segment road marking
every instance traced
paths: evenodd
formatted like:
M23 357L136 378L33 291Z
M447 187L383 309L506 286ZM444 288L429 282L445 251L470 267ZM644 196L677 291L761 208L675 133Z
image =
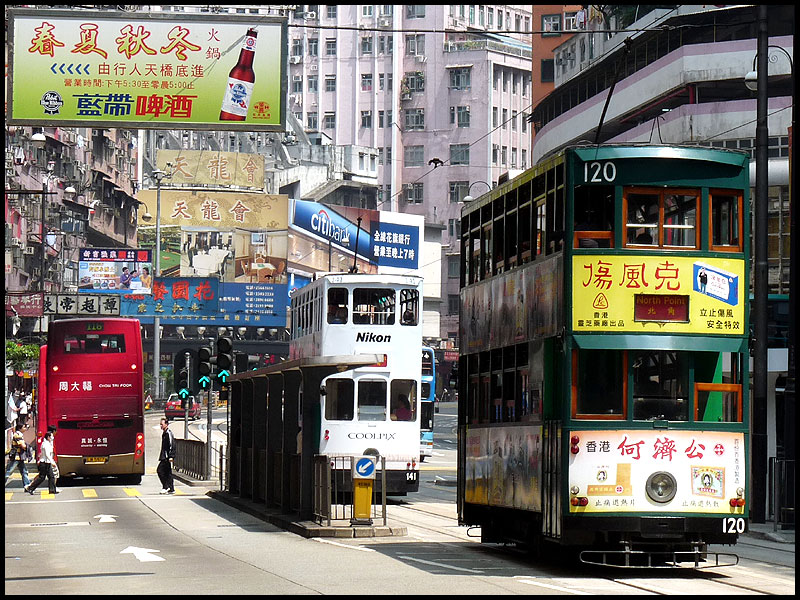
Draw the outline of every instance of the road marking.
M82 493L85 498L97 498L98 496L97 491L94 489L84 489L83 488Z
M82 526L86 526L92 524L88 522L55 522L53 523L36 523L14 524L7 524L5 528L22 528L45 527L61 527Z
M112 515L100 514L101 515L96 515L92 518L96 518L99 519L98 523L112 523L116 522L115 519L116 515Z
M361 546L345 544L322 538L313 537L311 539L318 542L341 547L351 549L367 552L375 552L375 549L368 548Z
M137 497L141 496L140 492L136 489L132 488L123 488L123 490L128 496L133 497Z
M466 572L471 573L480 574L484 573L484 571L459 567L454 566L432 561L429 561L413 557L407 556L398 555L398 558L413 561L432 566L440 567L462 572Z
M55 498L55 494L50 494L49 491L42 491L40 495L41 495L41 499L47 499L47 500Z
M577 595L590 595L590 593L571 589L542 582L524 578L519 576L515 576L515 579L520 582L525 584L537 586L557 591L560 591Z
M160 552L159 550L133 547L129 547L120 552L122 554L124 553L133 554L135 558L141 562L145 562L166 561L162 557L153 555L152 553Z

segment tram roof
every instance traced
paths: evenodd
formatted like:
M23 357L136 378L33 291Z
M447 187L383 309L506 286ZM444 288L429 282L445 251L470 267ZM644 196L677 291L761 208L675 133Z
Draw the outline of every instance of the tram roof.
M419 285L424 279L418 275L389 274L385 273L354 273L330 272L328 273L318 273L315 280L307 285L313 285L325 280L335 280L335 283L344 284L350 284L379 283L402 285Z
M373 354L358 354L356 355L336 355L313 357L306 357L283 362L258 369L235 374L228 378L228 382L240 381L257 377L280 374L287 371L320 368L337 372L342 372L356 368L372 365L383 360L383 355Z

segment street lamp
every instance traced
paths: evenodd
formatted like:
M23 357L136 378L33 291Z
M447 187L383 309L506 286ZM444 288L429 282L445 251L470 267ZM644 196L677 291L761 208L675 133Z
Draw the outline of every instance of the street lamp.
M160 266L161 244L160 218L161 210L161 183L164 177L172 176L156 168L151 174L151 179L155 181L157 192L156 220L155 229L156 244L154 270L154 278L161 278L161 272ZM153 331L154 335L153 348L154 357L153 358L154 368L153 379L157 399L160 393L160 337L161 333L160 320L160 316L154 316L154 324ZM143 220L148 221L148 217L152 218L149 211L142 216Z
M472 188L476 184L481 183L487 186L488 190L491 192L492 186L488 183L484 181L477 180L479 181L475 181L469 185L467 193L462 200L462 202L467 203L472 202L475 198L468 194Z

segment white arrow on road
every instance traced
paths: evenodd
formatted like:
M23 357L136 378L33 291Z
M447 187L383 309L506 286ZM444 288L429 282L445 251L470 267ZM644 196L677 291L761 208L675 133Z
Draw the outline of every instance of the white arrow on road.
M159 550L134 547L128 547L119 553L128 553L132 554L141 562L145 562L164 561L165 559L161 557L153 555L150 553L159 552Z
M96 515L92 518L97 518L100 520L97 522L102 523L115 522L115 517L118 517L115 515Z

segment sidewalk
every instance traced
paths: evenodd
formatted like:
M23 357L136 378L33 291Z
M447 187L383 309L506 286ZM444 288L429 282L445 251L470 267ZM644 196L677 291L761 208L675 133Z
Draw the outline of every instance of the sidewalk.
M750 522L748 525L748 532L742 535L743 538L750 538L767 541L779 544L795 544L795 539L796 529L781 529L780 524L776 530L773 522L769 522L761 524Z

